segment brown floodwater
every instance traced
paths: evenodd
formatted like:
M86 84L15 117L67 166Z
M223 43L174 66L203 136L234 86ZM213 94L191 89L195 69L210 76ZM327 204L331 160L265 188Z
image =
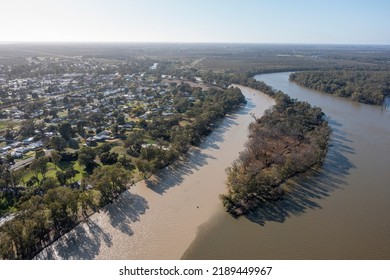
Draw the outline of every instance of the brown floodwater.
M327 156L322 167L287 182L287 186L293 191L282 200L264 205L246 217L234 219L221 209L217 210L209 221L200 226L195 239L182 257L184 259L390 259L390 112L378 106L366 105L304 88L288 81L289 73L273 73L275 74L256 75L256 79L265 81L269 85L288 94L292 97L307 101L311 104L321 107L326 114L333 131Z
M273 99L256 91L246 88L242 88L248 103L232 115L227 116L218 127L198 148L194 148L184 160L166 168L157 176L144 182L140 182L120 196L114 203L107 206L101 211L91 216L86 222L79 225L56 242L41 252L35 259L180 259L195 238L199 227L204 224L216 213L223 211L219 195L225 192L226 169L238 156L239 152L243 150L247 138L248 126L253 119L250 113L254 112L257 117L262 115L264 111L274 104Z

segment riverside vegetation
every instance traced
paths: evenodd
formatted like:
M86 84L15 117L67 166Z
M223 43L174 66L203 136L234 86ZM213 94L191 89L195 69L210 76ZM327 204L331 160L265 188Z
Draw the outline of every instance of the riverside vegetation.
M386 96L390 96L390 74L388 70L361 70L356 69L352 70L339 70L317 71L307 71L290 74L290 80L309 88L338 96L345 97L361 103L376 105L382 105Z
M103 206L111 202L134 182L136 174L143 175L138 179L146 177L169 164L187 152L191 145L196 145L217 126L219 120L246 102L242 92L237 88L230 88L225 90L213 88L206 90L191 87L184 84L182 89L186 96L172 106L178 114L168 117L155 117L148 120L140 120L123 140L123 148L126 153L122 155L112 151L112 145L108 143L94 147L85 146L72 154L62 151L52 151L51 156L45 156L45 152L37 152L36 157L29 169L11 173L7 163L0 164L2 194L0 207L13 214L12 219L4 223L0 228L0 259L30 259L46 246L68 231L83 219ZM34 183L15 192L15 181L20 182L24 172L34 172ZM60 166L66 163L76 164L81 167L80 171L72 169L62 172ZM78 173L82 173L81 185L75 184L74 178ZM56 172L47 173L50 160L50 165L55 165Z
M249 140L246 144L246 149L240 153L239 157L227 170L227 193L220 196L227 211L236 216L244 214L253 208L266 201L282 198L284 191L280 186L285 180L314 166L321 163L326 155L328 139L330 134L330 129L321 109L317 107L313 107L306 102L298 101L281 92L276 92L265 84L249 78L246 84L253 88L259 89L276 99L276 104L270 109L266 111L264 116L250 124Z

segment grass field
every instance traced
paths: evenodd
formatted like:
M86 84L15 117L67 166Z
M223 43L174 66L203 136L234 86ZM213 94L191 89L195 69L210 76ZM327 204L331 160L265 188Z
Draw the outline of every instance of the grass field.
M48 169L44 176L47 178L56 178L56 172L60 170L64 171L68 168L72 167L72 165L74 169L79 172L74 178L74 181L79 181L83 178L84 168L76 161L72 162L60 162L59 167L56 168L54 164L50 161L47 165ZM35 174L32 170L26 170L26 174L23 176L23 180L22 181L26 182L32 178ZM38 176L38 180L42 180L42 176L39 172Z
M112 147L110 151L112 152L116 152L117 153L121 156L128 154L126 153L126 149L123 145L119 145L117 146Z

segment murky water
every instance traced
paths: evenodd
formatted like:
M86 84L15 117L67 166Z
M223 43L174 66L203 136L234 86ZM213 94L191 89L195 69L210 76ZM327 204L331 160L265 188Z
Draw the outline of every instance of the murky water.
M389 111L390 113L390 97L386 97L382 106L382 109L386 111Z
M108 206L102 211L93 215L87 222L80 225L38 255L36 259L179 259L184 253L196 236L199 226L207 222L213 214L223 210L219 197L225 190L225 182L226 178L225 169L238 157L238 153L243 150L247 137L247 130L249 123L254 120L250 115L251 111L259 116L275 102L269 97L249 89L243 89L248 104L233 115L227 116L221 124L201 145L199 149L194 149L184 161L171 166L163 170L160 175L153 179L138 184L129 191L124 193L116 202Z
M288 81L289 73L257 75L256 79L262 80L276 89L281 90L293 97L321 107L328 116L333 132L328 153L322 167L287 183L294 190L291 195L280 201L268 204L246 217L235 219L219 209L209 221L200 227L196 238L184 255L183 259L390 259L390 132L390 113L379 106L373 106L356 103L348 100L306 89Z

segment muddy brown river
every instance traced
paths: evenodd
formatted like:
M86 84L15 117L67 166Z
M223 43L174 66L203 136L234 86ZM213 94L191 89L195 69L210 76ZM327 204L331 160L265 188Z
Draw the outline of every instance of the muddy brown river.
M183 259L390 259L390 113L378 106L365 105L300 87L288 80L289 73L273 73L275 74L256 75L256 79L265 81L269 85L288 94L292 97L307 101L313 105L320 106L328 116L333 132L328 153L322 167L287 183L294 190L291 195L278 202L269 204L259 209L247 217L234 219L222 211L216 214L206 223L201 226L196 238L184 255Z
M322 107L328 118L333 130L328 153L322 167L287 182L288 187L294 190L282 200L265 205L247 216L235 219L225 212L218 197L225 189L225 170L243 149L247 136L247 126L253 119L250 115L251 111L258 117L273 104L273 99L250 89L242 89L249 103L236 113L227 117L199 148L193 150L184 161L166 168L155 179L139 183L129 191L120 196L118 200L90 218L38 255L38 259L261 259L390 259L390 123L390 113L379 107L361 104L344 99L306 89L288 81L289 72L255 76L270 85L294 97Z
M117 201L91 216L86 223L81 224L38 255L36 259L180 259L195 238L199 227L208 221L213 214L223 210L219 195L225 191L225 168L229 166L243 149L246 141L248 124L254 119L249 115L252 111L257 117L274 104L273 99L256 91L246 88L242 88L248 102L245 107L225 118L219 126L199 147L192 150L184 160L165 169L155 178L139 183L121 196Z

